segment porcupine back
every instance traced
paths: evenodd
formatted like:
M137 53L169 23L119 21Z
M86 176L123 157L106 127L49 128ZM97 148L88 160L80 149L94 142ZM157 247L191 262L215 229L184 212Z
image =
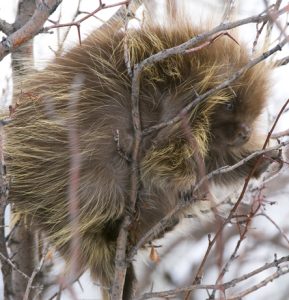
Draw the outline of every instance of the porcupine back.
M125 212L130 209L129 200L130 163L118 152L114 136L118 129L121 150L129 157L132 149L133 133L131 114L131 82L124 59L124 32L109 29L105 31L95 31L82 43L50 63L43 71L33 72L21 80L18 87L21 91L13 121L6 129L7 138L5 149L8 165L8 172L11 177L10 199L21 213L30 216L33 223L40 227L69 261L69 244L73 234L70 221L68 191L70 183L71 151L69 144L70 123L75 125L79 142L80 172L77 197L79 202L79 233L81 240L79 261L83 269L89 267L94 275L106 286L110 286L113 275L116 238L120 222ZM207 154L211 116L217 103L228 101L233 94L228 88L216 93L192 111L189 116L190 134L195 141L196 149L188 142L180 124L173 125L145 138L142 145L140 162L142 182L138 206L139 224L133 237L137 239L173 208L178 200L177 192L191 186L198 176L196 164L192 157L197 150L203 158ZM146 67L142 73L140 96L141 121L143 128L168 120L196 97L221 82L232 73L247 62L246 51L229 38L222 38L202 50L182 55L176 55ZM184 23L164 28L156 26L128 30L128 45L132 65L162 50L173 47L188 40L200 31ZM78 95L76 110L70 109L74 92ZM76 78L81 78L78 91L73 88ZM247 79L241 78L236 85L244 85Z

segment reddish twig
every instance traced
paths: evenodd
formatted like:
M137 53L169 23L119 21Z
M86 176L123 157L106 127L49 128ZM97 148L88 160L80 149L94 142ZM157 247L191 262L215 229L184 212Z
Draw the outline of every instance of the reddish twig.
M278 114L271 128L271 129L268 134L265 142L262 149L265 149L267 146L271 137L276 126L282 114L285 110L287 106L289 103L289 98L284 104Z
M238 41L229 33L225 31L226 32L221 32L217 34L207 41L196 47L186 50L185 53L190 53L198 51L206 47L211 45L213 43L218 39L223 36L227 36L231 39L237 44L239 45Z
M102 2L102 1L99 2L99 6L94 10L78 20L70 22L59 24L54 24L50 26L44 27L42 30L42 32L47 32L52 29L64 27L68 27L75 26L77 27L78 32L80 32L80 26L82 22L93 16L101 10L110 8L123 5L128 5L129 1L127 0L126 1L122 1L117 3L108 5L103 3Z
M247 219L245 225L245 226L242 232L240 232L240 237L236 245L234 250L229 259L222 268L216 281L216 285L220 283L232 262L236 259L237 255L238 252L242 242L243 242L245 238L249 228L249 226L251 223L253 218L256 214L258 210L259 210L261 205L259 204L255 210L250 212L248 216L247 214ZM215 299L215 297L216 289L214 289L210 297L210 299Z

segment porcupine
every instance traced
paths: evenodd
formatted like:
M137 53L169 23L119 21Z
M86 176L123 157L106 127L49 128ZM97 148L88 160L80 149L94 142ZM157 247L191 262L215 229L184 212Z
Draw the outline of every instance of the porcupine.
M53 60L44 70L29 75L21 81L21 91L13 120L6 128L6 140L5 151L8 173L11 178L9 199L23 215L30 216L31 222L41 228L69 262L70 255L69 245L73 236L68 207L68 191L70 183L71 151L69 144L69 123L74 124L79 142L80 171L77 195L79 203L79 233L81 242L78 260L82 270L89 268L93 277L98 279L104 287L110 287L113 279L116 241L123 216L130 211L130 158L133 142L133 129L131 113L131 81L124 58L124 32L108 28L95 31L79 45ZM131 246L180 201L180 193L189 191L200 177L196 153L204 164L206 173L224 165L233 164L258 149L263 141L255 127L264 106L268 88L266 67L258 65L247 71L228 87L216 92L194 108L187 116L186 126L181 122L167 126L144 137L140 151L140 187L136 207L137 218L130 236ZM199 95L218 85L249 61L246 48L227 37L223 37L197 51L172 56L144 68L140 81L140 107L142 128L146 128L169 120ZM155 53L179 45L202 31L185 22L165 26L147 25L140 29L130 29L127 33L128 49L132 66ZM215 181L222 184L232 183L245 177L252 168L254 161L249 162L228 174L216 177ZM73 83L79 75L82 79L77 96L76 110L70 110L73 87ZM256 177L262 170L263 165L255 173ZM117 131L119 136L118 143L114 138ZM171 223L177 223L179 216Z

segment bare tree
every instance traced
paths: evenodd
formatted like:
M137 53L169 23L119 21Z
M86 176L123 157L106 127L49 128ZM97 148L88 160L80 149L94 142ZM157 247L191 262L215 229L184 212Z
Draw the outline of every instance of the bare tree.
M279 108L262 149L257 151L233 165L220 168L208 174L200 172L203 176L192 188L192 193L163 218L132 247L128 247L131 226L135 217L128 213L124 218L117 241L114 280L110 295L113 300L122 298L128 263L134 261L137 254L143 247L150 250L149 258L150 268L144 268L144 273L139 283L132 282L135 293L132 297L139 299L164 298L175 297L187 299L196 299L198 291L207 291L209 299L240 299L261 289L266 285L289 272L289 259L286 255L279 257L272 252L272 258L263 260L258 267L231 275L230 270L234 264L238 268L259 243L266 243L288 250L289 240L287 236L288 227L279 225L267 212L274 203L266 200L267 186L276 185L276 179L281 182L281 186L277 185L276 192L287 185L288 175L280 172L281 167L288 165L288 128L275 134L275 129L283 116L288 113L289 99L283 99L283 105ZM288 32L283 17L288 16L289 5L282 5L282 1L278 0L271 5L264 0L265 10L245 18L235 20L237 6L235 1L222 1L224 13L222 23L192 38L183 44L152 55L133 66L127 46L129 38L124 44L125 61L128 73L131 78L131 99L134 134L132 157L126 157L131 166L130 193L130 203L133 212L137 204L140 178L139 171L139 159L140 145L147 136L180 121L186 130L186 115L197 105L204 102L211 95L227 87L254 66L265 60L272 60L276 68L281 68L288 63L288 54L280 59L272 58L275 54L288 46ZM158 63L174 55L185 55L210 47L217 39L228 38L237 42L230 30L238 27L242 33L242 25L256 24L256 37L252 44L252 52L255 53L261 38L265 34L264 52L256 56L220 84L196 97L176 115L168 120L146 128L141 128L140 91L140 80L142 72L148 67ZM16 212L9 235L5 234L5 211L9 202L9 185L1 146L0 183L1 187L0 226L0 251L1 269L3 276L5 299L40 299L50 286L58 286L57 291L50 298L60 299L63 290L68 290L72 299L78 299L72 286L79 278L77 256L79 252L78 215L79 210L76 196L79 182L78 138L73 124L66 122L69 133L71 168L69 194L69 210L74 236L72 243L72 277L58 276L48 283L46 277L50 267L47 262L51 245L42 242L42 233L33 228L26 226L27 219ZM136 11L143 3L139 0L117 1L113 4L100 0L95 9L89 12L82 11L80 0L71 22L61 23L61 12L57 21L49 20L50 24L45 23L52 14L60 10L62 1L56 0L37 1L31 0L19 1L15 22L11 25L4 20L0 20L0 29L5 35L0 44L0 59L11 53L13 77L25 76L27 70L33 69L32 40L35 35L64 30L55 55L62 55L65 42L72 27L76 28L78 33L77 37L80 45L82 41L81 25L89 18L99 18L98 14L104 10L117 7L116 13L107 21L102 24L102 29L108 26L127 31L130 20L135 18ZM189 237L175 238L165 246L159 245L154 241L165 228L170 227L172 218L185 208L193 205L201 188L212 178L231 171L245 164L252 158L256 158L256 162L238 193L234 192L217 203L207 214L213 214L214 224L207 222L203 229L197 226L189 231ZM155 293L151 287L153 280L151 269L157 270L160 264L185 240L192 240L196 243L200 242L204 236L208 236L207 246L202 256L194 265L183 286L178 286L167 272L164 276L173 288ZM253 174L264 159L271 160L268 152L280 150L280 157L272 163L273 167L266 173L259 186L250 185ZM264 219L277 233L271 237L263 240L261 236L255 236L252 227L256 219ZM169 20L177 20L179 7L176 0L167 0L163 7ZM82 78L75 78L71 90L71 111L75 110L82 83ZM146 0L144 4L144 19L157 17L156 11L159 5L156 1ZM9 117L1 119L1 130L5 129L5 124L13 121L13 114L17 106L17 95L18 91L14 91L14 103L10 108ZM213 284L204 284L202 280L210 272L216 274ZM116 132L115 139L117 147L116 155L125 155L119 144L119 136ZM272 31L278 32L275 46L270 46ZM268 146L271 138L276 139L279 143L274 146ZM264 272L269 272L263 280L259 275ZM234 237L236 241L233 247L228 245ZM253 246L245 241L250 237L253 241ZM254 279L247 284L242 285L245 280ZM1 132L1 144L5 135ZM219 211L227 211L221 216ZM25 67L22 63L25 56Z

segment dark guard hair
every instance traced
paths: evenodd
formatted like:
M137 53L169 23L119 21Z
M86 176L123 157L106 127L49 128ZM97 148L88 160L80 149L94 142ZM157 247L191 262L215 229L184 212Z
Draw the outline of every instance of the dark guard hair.
M93 277L98 279L106 288L111 286L114 270L114 259L119 226L123 217L131 208L129 202L130 180L130 163L117 149L114 134L119 131L120 149L129 157L132 151L133 131L131 112L131 82L124 60L124 32L109 30L93 32L83 43L52 62L42 71L29 75L17 85L21 92L13 121L6 129L7 139L5 149L9 175L11 176L10 201L16 204L17 210L30 218L31 222L41 228L69 263L71 255L69 246L74 233L70 221L68 192L70 184L71 152L69 143L70 123L76 128L79 142L80 172L77 196L79 203L79 236L81 240L78 260L81 271L89 268ZM267 89L267 72L264 65L249 70L229 87L217 92L192 110L188 117L187 133L183 130L182 122L164 128L146 137L142 144L140 162L141 188L137 205L137 223L130 237L130 243L134 243L173 208L180 199L179 193L190 189L200 176L195 157L196 152L205 164L206 173L224 165L235 163L261 146L262 138L256 130L256 122L264 106ZM225 37L217 40L211 45L195 52L170 57L144 69L141 78L140 103L141 121L143 128L169 120L196 97L219 84L248 62L248 57L244 46L236 44L232 39ZM162 50L181 44L203 30L184 24L167 26L147 26L141 29L131 29L128 33L129 49L132 65ZM251 162L227 175L217 178L217 182L225 184L239 180L249 173ZM73 88L76 78L82 78L77 92ZM77 94L76 110L71 109L72 99ZM177 223L180 215L171 224Z

